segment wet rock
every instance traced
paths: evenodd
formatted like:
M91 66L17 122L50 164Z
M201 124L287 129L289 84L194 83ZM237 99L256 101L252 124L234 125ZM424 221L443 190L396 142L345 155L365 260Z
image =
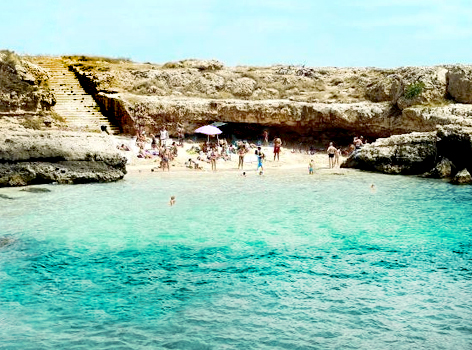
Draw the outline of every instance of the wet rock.
M460 185L465 184L472 184L472 177L468 171L467 169L463 169L456 174L452 180L451 183Z
M4 194L0 194L0 198L5 199L13 200L14 198Z
M0 248L3 248L8 246L14 243L16 241L12 238L8 237L0 237Z
M442 158L430 172L423 175L424 177L443 178L449 178L451 177L453 173L455 168L453 163L446 158Z

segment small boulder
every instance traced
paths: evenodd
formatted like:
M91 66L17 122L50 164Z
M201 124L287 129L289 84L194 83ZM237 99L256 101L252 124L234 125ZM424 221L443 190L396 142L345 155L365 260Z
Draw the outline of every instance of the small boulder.
M442 158L431 171L428 175L431 177L438 178L450 178L452 175L454 166L452 162L446 158Z
M472 103L472 67L468 66L457 66L447 71L447 91L452 97L455 101L468 104Z
M472 177L468 171L467 169L463 169L455 175L455 176L451 182L451 183L460 185L465 184L472 184Z

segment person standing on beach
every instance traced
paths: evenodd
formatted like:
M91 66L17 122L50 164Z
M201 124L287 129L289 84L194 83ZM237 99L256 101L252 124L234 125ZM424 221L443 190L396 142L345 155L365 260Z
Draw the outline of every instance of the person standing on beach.
M184 138L184 131L182 127L182 126L179 125L177 129L178 139L178 146L182 147L183 146Z
M332 142L331 141L327 150L328 155L329 159L329 168L334 168L334 159L336 151L336 148L334 147Z
M160 136L161 146L167 147L166 146L167 139L169 138L169 136L168 131L167 131L165 126L164 125L160 132Z
M244 157L246 153L246 147L245 149L244 145L240 145L238 149L239 161L238 165L238 169L243 169L244 159Z
M169 170L170 172L170 165L169 167L170 157L170 151L166 148L161 146L159 154L160 154L161 160L161 167L164 172L166 168L168 172Z
M217 155L218 155L216 150L214 149L216 148L212 148L210 155L210 159L211 167L212 171L216 171L216 163Z
M341 149L341 148L337 149L336 150L334 160L334 165L338 165L339 166L340 164L339 159L340 161Z
M264 145L267 146L268 146L268 140L269 134L268 130L264 130L263 133Z
M277 157L278 162L279 160L279 156L282 142L280 138L278 137L276 137L273 142L274 144L274 151L273 149L274 155L274 161L275 161Z
M314 174L314 168L315 164L313 159L311 159L308 166L309 174L312 175Z
M263 161L265 157L264 153L262 151L260 145L255 152L256 155L258 160L258 165L256 170L262 169L260 170L263 171Z

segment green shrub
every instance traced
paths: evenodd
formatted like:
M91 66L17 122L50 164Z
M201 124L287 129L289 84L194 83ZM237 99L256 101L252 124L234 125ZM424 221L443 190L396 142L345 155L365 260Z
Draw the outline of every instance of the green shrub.
M30 117L32 118L25 118L20 124L24 127L28 129L40 130L44 126L44 122L39 118L35 117Z
M420 95L425 87L425 83L423 82L417 82L408 85L405 90L404 97L408 99L412 99Z

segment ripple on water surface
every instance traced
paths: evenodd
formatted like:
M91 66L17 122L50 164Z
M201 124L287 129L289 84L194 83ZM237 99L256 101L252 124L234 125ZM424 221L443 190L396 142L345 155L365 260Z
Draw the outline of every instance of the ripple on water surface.
M0 347L10 349L144 349L164 348L185 349L466 349L472 348L472 254L471 193L469 187L456 187L434 180L353 173L345 176L307 176L288 174L282 177L197 174L187 177L157 173L108 185L48 186L53 192L20 194L13 200L0 199L2 244L0 250ZM167 204L171 194L177 197L176 205L171 207ZM369 187L374 181L378 190L373 194Z

